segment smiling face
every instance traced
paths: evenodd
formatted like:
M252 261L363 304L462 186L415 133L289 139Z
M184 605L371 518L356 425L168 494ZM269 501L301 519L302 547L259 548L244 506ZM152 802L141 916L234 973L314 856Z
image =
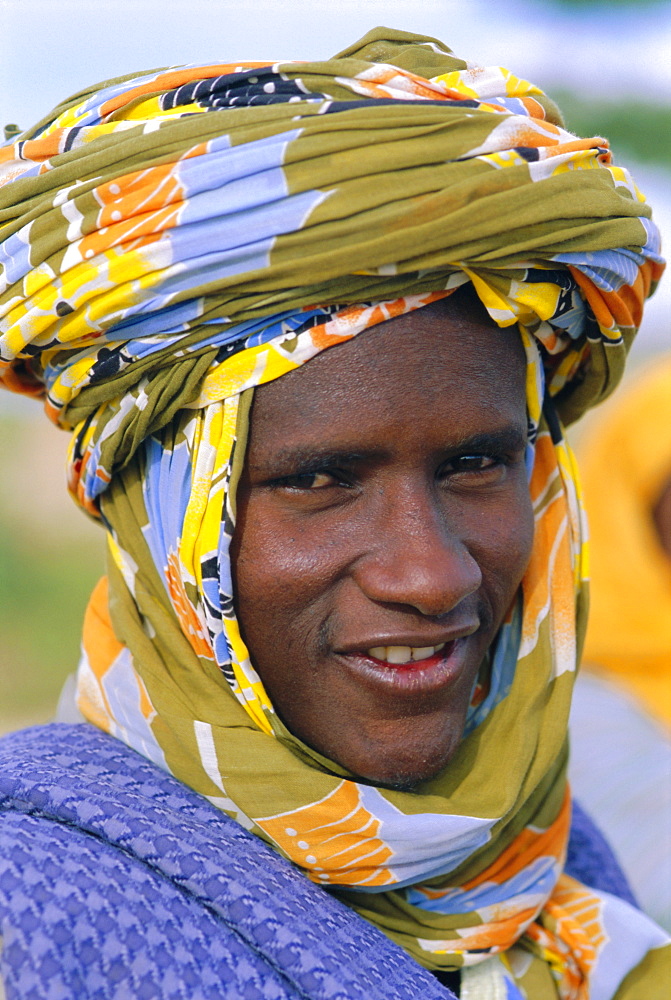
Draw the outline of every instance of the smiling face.
M526 436L525 359L517 332L495 328L482 311L459 296L402 316L321 354L301 368L255 391L246 463L238 489L238 521L233 542L237 616L253 662L285 726L302 741L356 775L380 784L409 788L437 774L452 757L462 737L468 705L478 669L514 597L531 554L533 518L524 466Z

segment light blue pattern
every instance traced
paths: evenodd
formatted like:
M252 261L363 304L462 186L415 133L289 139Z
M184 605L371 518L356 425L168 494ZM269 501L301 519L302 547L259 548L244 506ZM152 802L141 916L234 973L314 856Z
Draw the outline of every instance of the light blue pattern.
M356 784L363 807L380 821L379 836L394 852L387 864L397 881L393 887L397 889L453 871L474 852L488 842L496 819L441 814L424 812L413 815L413 822L409 827L406 815L402 813L374 787ZM381 892L388 890L388 886L369 887L358 885L349 887L352 891ZM410 835L412 843L407 842Z
M190 324L203 313L203 297L190 299L176 303L159 311L153 310L151 302L147 300L125 310L126 318L106 330L99 340L112 343L116 341L128 341L124 352L131 356L139 357L152 352L141 345L140 332L146 338L161 335L165 338L160 343L160 347L177 341L185 331L189 329ZM160 348L154 344L153 350ZM150 346L154 341L148 341Z
M143 533L151 552L154 565L165 572L168 562L168 554L177 552L191 487L191 464L186 441L182 441L171 448L165 448L152 436L145 441L146 469L143 478L143 492L148 522L143 528ZM159 573L164 583L163 573Z
M132 689L136 689L134 669L130 652L124 647L106 673L102 681L103 690L108 701L112 715L115 720L116 732L123 732L122 741L158 766L168 770L163 751L154 736L149 723L142 713L139 702L128 699L129 677L132 685Z
M0 292L5 284L12 284L24 277L32 268L30 257L29 235L33 223L29 223L16 233L10 236L5 240L0 242ZM0 330L5 330L10 327L0 321Z
M215 215L257 206L287 196L288 191L282 166L288 144L299 137L301 130L295 129L277 135L247 143L242 147L231 147L227 136L217 137L207 142L208 153L176 163L174 172L179 184L183 187L186 199L185 222L200 221ZM199 200L198 196L207 193L213 198L208 202Z
M479 726L495 707L508 695L514 680L521 638L522 618L522 600L520 596L511 617L510 622L503 625L497 636L491 661L491 674L489 691L484 700L477 706L469 705L464 733L467 735Z
M599 975L591 980L590 1000L612 1000L622 980L628 972L641 962L649 950L667 944L671 941L668 934L643 913L636 913L636 933L632 933L632 911L630 906L618 897L606 892L602 892L603 904L603 922L606 934L606 938L599 955Z
M599 289L609 292L616 292L624 285L634 285L640 268L651 255L639 253L625 249L606 250L583 253L566 253L553 256L552 260L573 266L591 279Z
M503 883L485 882L468 892L458 888L450 889L438 897L430 898L419 890L407 889L405 895L407 902L430 912L441 913L449 915L479 911L483 909L521 896L538 895L539 899L545 899L550 895L556 883L559 873L559 867L555 857L540 857L525 869Z

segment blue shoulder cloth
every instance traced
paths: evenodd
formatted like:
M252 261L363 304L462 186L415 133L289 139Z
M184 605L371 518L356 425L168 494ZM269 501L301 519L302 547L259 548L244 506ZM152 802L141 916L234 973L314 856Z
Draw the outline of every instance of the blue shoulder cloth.
M392 1000L455 1000L451 993L396 945L197 794L118 741L90 725L52 725L19 732L0 740L0 931L4 945L0 958L0 972L9 998L57 996L96 1000L173 1000ZM571 872L575 877L630 900L631 895L611 852L584 813L577 812Z

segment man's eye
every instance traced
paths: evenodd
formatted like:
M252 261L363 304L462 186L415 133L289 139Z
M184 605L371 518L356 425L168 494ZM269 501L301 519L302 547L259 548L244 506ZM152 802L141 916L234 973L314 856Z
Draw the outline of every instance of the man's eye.
M293 489L312 490L319 490L338 485L338 478L329 472L319 472L299 474L283 478L282 485Z
M464 455L453 458L446 465L445 472L449 473L470 472L481 472L495 467L501 464L501 460L488 455L477 454L473 455Z

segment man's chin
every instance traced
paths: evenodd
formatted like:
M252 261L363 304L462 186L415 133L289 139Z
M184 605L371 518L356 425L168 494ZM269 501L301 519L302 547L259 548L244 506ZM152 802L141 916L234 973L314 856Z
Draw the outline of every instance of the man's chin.
M379 787L397 791L412 792L441 773L454 757L461 740L456 738L449 746L431 752L421 757L415 756L411 759L403 759L403 755L394 755L388 751L384 754L384 759L363 766L359 764L357 768L348 767L359 781Z

